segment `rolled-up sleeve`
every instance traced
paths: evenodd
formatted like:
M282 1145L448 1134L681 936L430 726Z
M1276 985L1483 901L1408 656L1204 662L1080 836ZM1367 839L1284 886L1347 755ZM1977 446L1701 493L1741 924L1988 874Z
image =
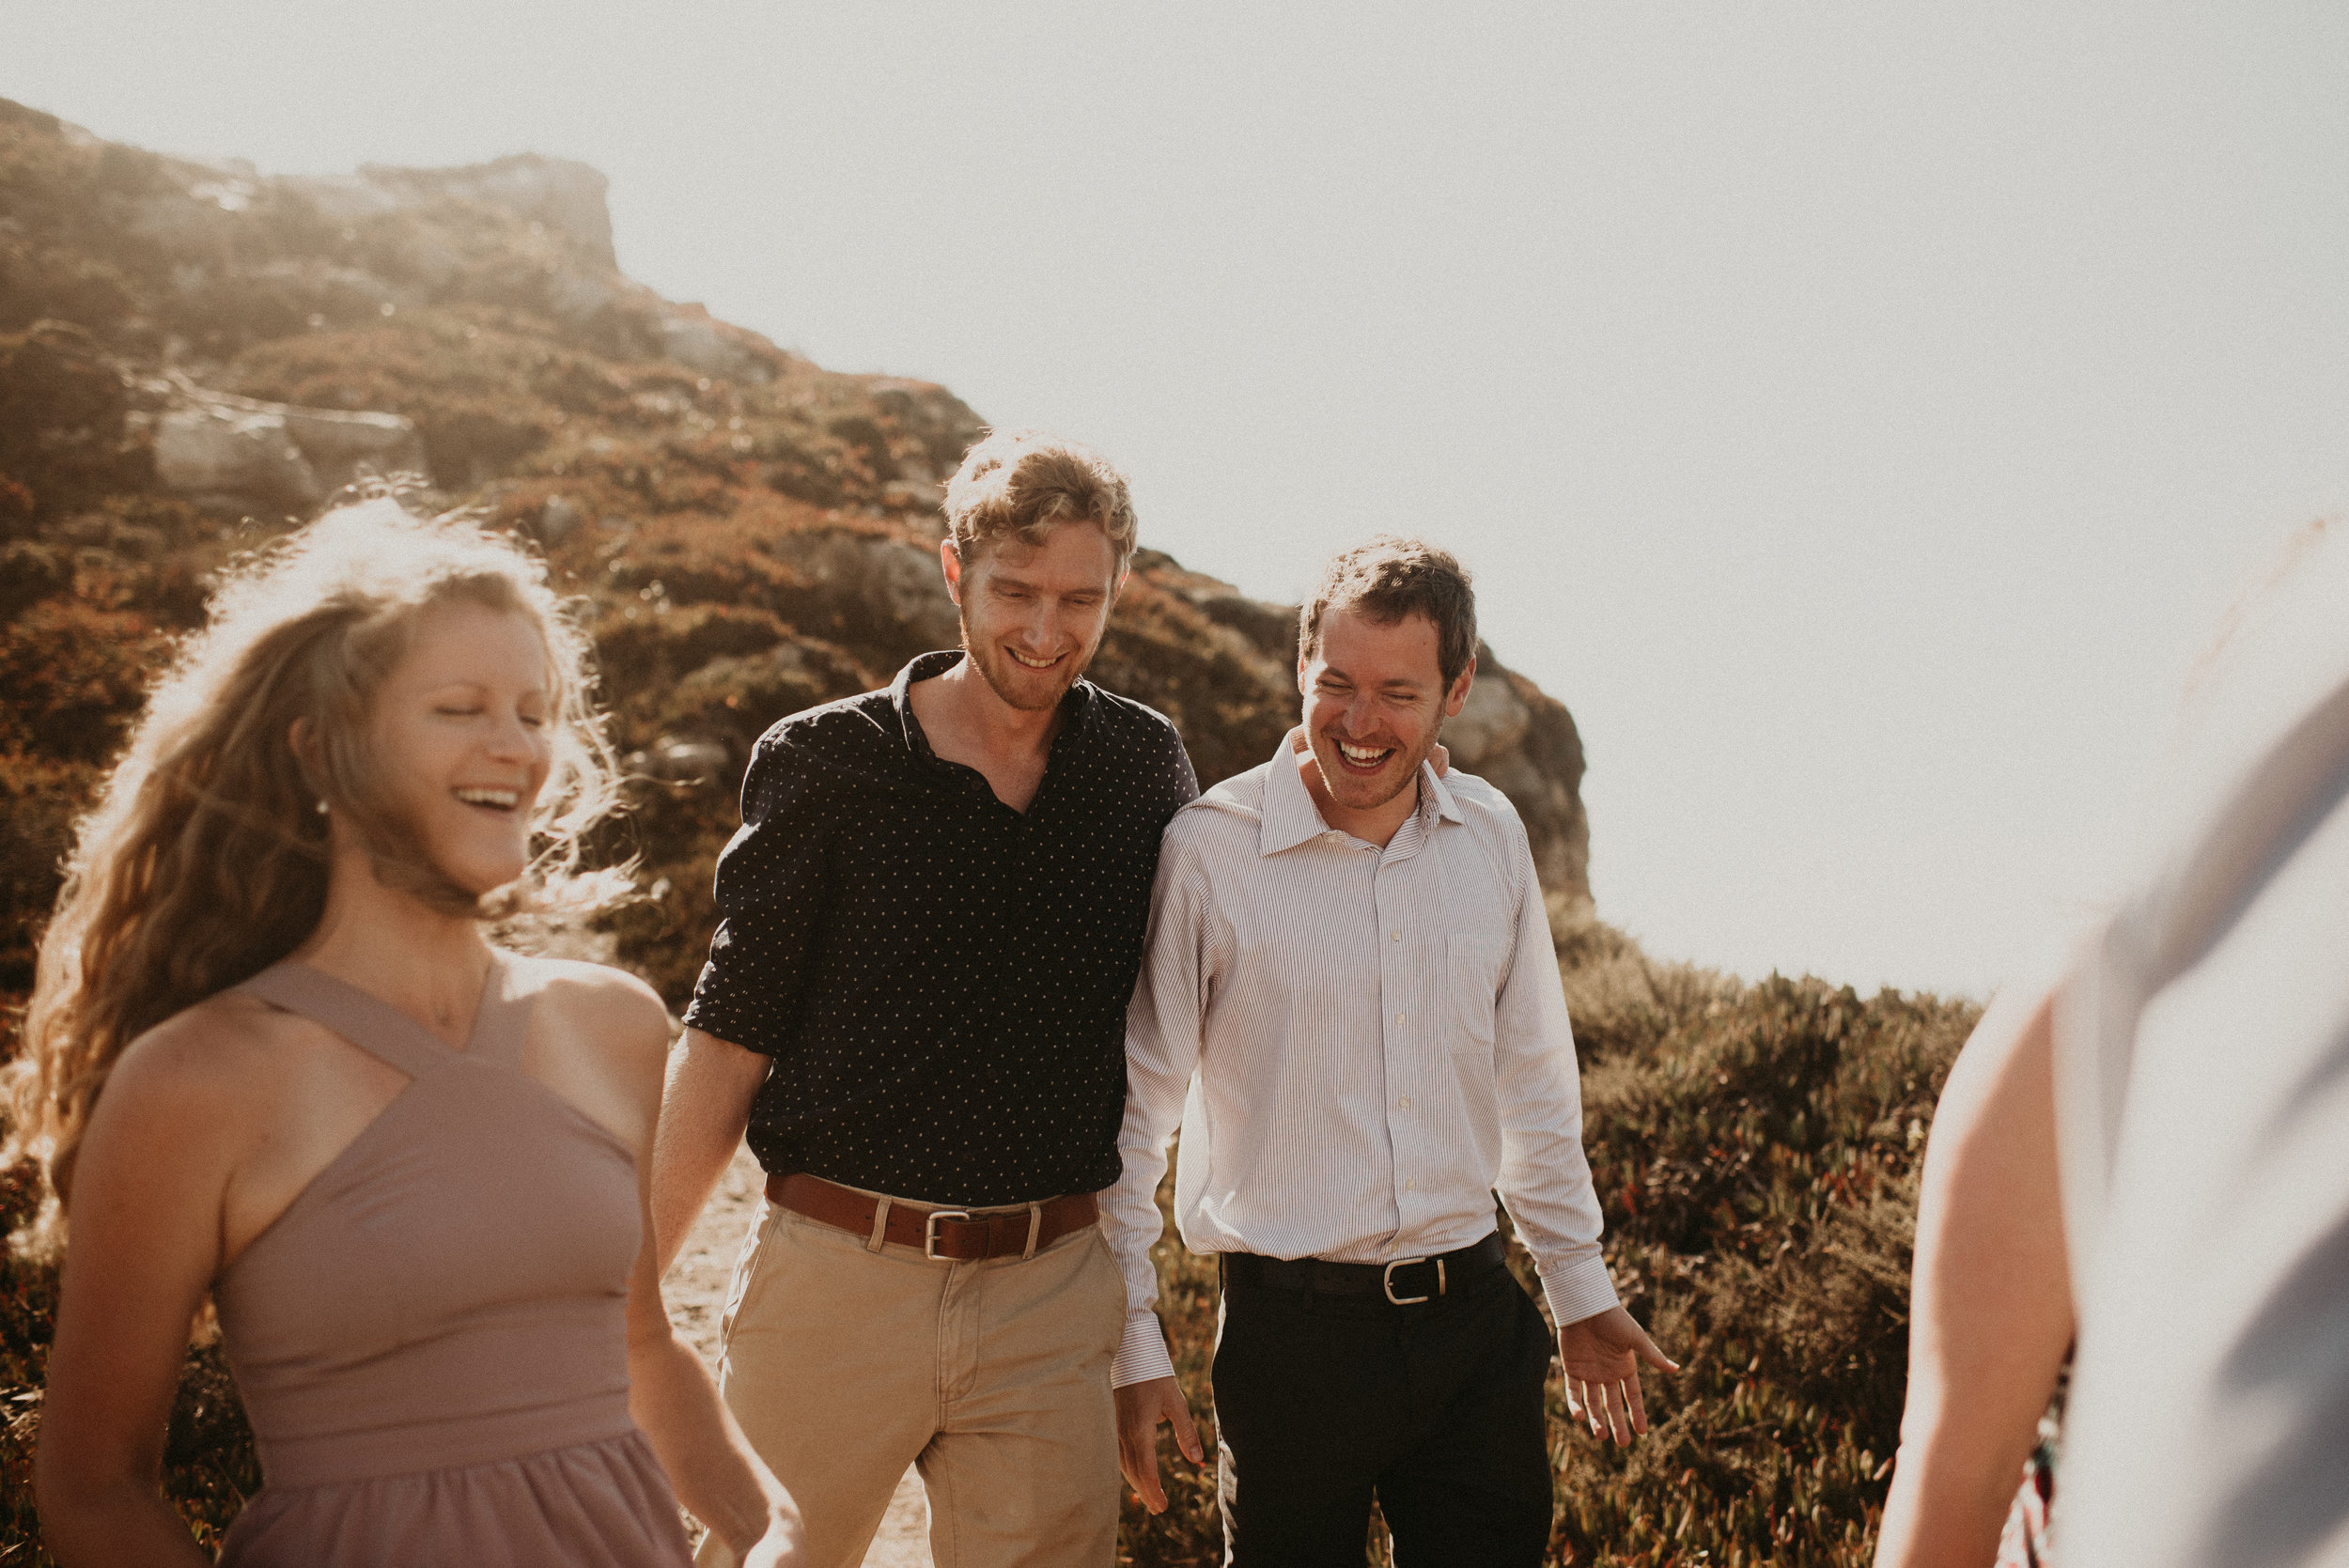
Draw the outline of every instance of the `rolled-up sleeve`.
M719 856L714 891L721 918L685 1017L687 1026L770 1057L787 1053L800 1012L800 999L826 901L824 829L807 761L795 747L760 743L746 774L742 795L742 824Z
M1582 1118L1577 1059L1557 960L1530 849L1520 828L1515 837L1518 894L1517 938L1507 975L1495 1005L1495 1068L1502 1138L1499 1191L1538 1270L1553 1319L1560 1327L1595 1315L1618 1304L1600 1249L1603 1218L1581 1140Z
M1128 1095L1118 1145L1123 1170L1104 1206L1104 1231L1128 1284L1128 1321L1111 1375L1113 1388L1174 1374L1174 1368L1155 1309L1159 1292L1152 1250L1165 1227L1155 1199L1200 1054L1203 1023L1214 984L1211 895L1204 871L1171 831L1161 854L1154 885L1145 954L1127 1016Z

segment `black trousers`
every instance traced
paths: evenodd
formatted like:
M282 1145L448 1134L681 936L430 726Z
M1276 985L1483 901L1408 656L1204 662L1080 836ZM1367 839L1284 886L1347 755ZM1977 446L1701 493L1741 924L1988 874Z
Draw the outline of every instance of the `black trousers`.
M1536 1306L1504 1268L1496 1270L1423 1306L1395 1307L1375 1297L1323 1296L1266 1286L1226 1274L1212 1375L1219 1432L1219 1492L1229 1563L1240 1568L1361 1568L1374 1495L1392 1535L1395 1568L1539 1568L1553 1517L1543 1394L1554 1343Z

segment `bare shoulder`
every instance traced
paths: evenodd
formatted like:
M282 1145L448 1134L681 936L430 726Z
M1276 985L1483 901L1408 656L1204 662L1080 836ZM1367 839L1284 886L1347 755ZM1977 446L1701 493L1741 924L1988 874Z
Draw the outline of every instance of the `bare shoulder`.
M524 1060L528 1070L644 1157L648 1148L660 1101L671 1034L668 1011L653 989L626 971L589 962L538 957L514 957L520 987L536 1001Z
M579 960L539 957L514 959L524 977L524 984L561 1022L563 1032L602 1052L625 1056L646 1052L665 1056L673 1032L669 1012L657 991L635 975L610 966Z
M163 1135L176 1143L233 1138L265 1123L304 1058L332 1041L320 1027L249 996L232 992L214 996L179 1013L135 1038L112 1066L96 1114L113 1124L136 1124L141 1139Z

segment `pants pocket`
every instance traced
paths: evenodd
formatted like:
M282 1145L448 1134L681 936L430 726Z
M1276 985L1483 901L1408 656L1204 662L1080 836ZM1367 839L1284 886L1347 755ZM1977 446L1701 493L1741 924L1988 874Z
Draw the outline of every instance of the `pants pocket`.
M770 1232L782 1211L770 1203L764 1203L757 1222L747 1230L731 1274L720 1326L721 1348L730 1341L762 1256L770 1247Z

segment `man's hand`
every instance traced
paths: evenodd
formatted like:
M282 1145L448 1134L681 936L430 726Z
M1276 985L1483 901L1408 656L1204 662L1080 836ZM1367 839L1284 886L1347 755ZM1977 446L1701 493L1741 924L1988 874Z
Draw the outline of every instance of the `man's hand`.
M1190 1463L1198 1465L1204 1457L1195 1423L1176 1378L1172 1375L1115 1389L1120 1466L1126 1480L1152 1514L1162 1513L1167 1506L1157 1454L1156 1432L1161 1421L1171 1421L1178 1447Z
M1594 1436L1607 1436L1620 1445L1635 1434L1645 1434L1647 1424L1638 1373L1640 1360L1667 1373L1678 1370L1620 1305L1558 1329L1558 1341L1569 1418L1586 1423Z

